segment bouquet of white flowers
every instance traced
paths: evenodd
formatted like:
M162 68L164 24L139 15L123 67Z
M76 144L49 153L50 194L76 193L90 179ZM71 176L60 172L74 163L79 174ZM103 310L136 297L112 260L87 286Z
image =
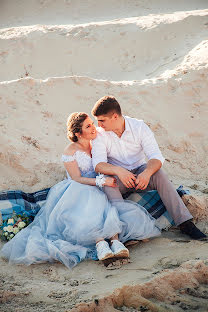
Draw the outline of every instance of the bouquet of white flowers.
M12 239L18 232L27 226L30 222L28 217L26 216L18 215L14 213L13 214L11 217L4 221L0 228L0 237L2 240L6 240L8 241Z

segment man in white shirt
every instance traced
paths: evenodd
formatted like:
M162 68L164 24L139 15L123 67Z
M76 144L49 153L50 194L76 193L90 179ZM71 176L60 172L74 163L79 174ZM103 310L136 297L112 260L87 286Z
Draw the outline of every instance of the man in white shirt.
M109 187L103 187L110 201L122 199L122 195L128 191L134 192L138 190L157 190L166 208L181 231L194 239L201 239L207 237L193 223L191 220L193 218L189 211L186 207L166 175L161 168L165 159L162 155L157 143L151 130L142 120L139 120L122 115L120 106L116 99L112 96L104 96L96 102L92 110L93 116L97 119L99 127L97 137L93 140L92 147L92 154L93 164L95 171L107 175L113 175L117 177L118 187L113 188Z

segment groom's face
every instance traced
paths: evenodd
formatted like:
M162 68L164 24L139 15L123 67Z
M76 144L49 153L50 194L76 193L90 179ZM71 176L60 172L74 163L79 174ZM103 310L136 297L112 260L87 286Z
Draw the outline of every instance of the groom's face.
M116 114L107 114L109 115L104 115L96 116L96 118L98 122L98 126L103 128L106 131L113 131L115 123L115 117L114 115Z

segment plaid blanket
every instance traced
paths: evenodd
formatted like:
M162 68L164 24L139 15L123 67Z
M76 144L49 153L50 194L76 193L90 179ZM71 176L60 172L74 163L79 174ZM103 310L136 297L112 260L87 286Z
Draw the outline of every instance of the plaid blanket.
M16 214L28 216L32 222L35 216L44 204L46 200L50 188L32 193L26 193L18 190L12 191L0 191L0 224L5 220L11 217L13 212L17 213ZM174 225L174 221L167 211L157 191L153 190L153 191L144 192L144 191L140 193L126 194L125 198L132 200L136 202L145 208L157 221L157 226L161 229L168 229L172 225ZM190 194L190 191L184 190L182 184L177 190L180 196L186 194Z
M26 193L22 191L17 190L11 191L1 191L0 194L0 225L2 221L6 220L11 217L14 212L20 215L24 215L30 218L31 222L35 216L44 204L46 200L48 192L49 192L50 188L48 188L32 193Z

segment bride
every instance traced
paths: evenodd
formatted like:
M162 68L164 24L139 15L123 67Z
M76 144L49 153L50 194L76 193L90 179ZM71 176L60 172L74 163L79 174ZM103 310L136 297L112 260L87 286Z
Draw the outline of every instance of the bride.
M129 257L129 250L123 245L124 242L134 239L139 240L160 235L160 231L155 225L155 221L144 208L134 202L126 201L121 201L110 203L102 189L103 186L116 187L116 179L113 177L105 177L102 175L96 175L93 169L91 155L91 142L96 136L96 128L93 122L86 113L79 112L71 114L67 121L67 137L72 143L66 147L62 156L62 160L66 169L68 178L52 187L49 193L45 204L38 213L32 223L26 228L17 233L15 237L3 246L1 252L1 256L9 260L10 263L23 264L30 265L35 263L59 261L71 268L84 259L89 258L102 260L113 257ZM106 240L110 240L110 246Z

